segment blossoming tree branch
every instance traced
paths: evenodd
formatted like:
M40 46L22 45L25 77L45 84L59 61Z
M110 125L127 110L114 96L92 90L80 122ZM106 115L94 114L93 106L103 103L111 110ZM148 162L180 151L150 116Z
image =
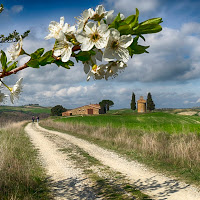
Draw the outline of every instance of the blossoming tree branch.
M1 60L2 70L0 73L0 83L8 89L10 93L10 99L13 104L15 98L19 98L19 95L22 90L22 79L21 77L12 88L6 85L5 78L10 75L15 74L19 71L29 67L36 68L54 63L59 67L60 66L68 69L72 66L74 66L74 62L82 62L84 71L87 75L87 81L92 77L95 79L104 79L108 80L109 77L116 77L121 69L123 71L130 57L132 58L134 54L148 53L147 49L150 46L143 46L138 44L139 37L145 41L144 34L156 33L162 30L160 23L162 22L162 18L154 18L138 23L139 12L136 8L136 13L127 17L120 13L116 16L113 14L114 10L106 11L102 5L98 5L95 10L90 8L82 13L80 17L77 18L77 25L72 26L64 22L64 17L60 17L60 22L51 21L49 25L49 34L44 38L47 40L53 38L55 39L55 43L52 49L44 53L44 48L40 48L29 55L23 48L23 37L20 35L18 42L14 43L9 52L12 59L8 61L6 53L1 49ZM26 55L30 57L29 61L20 66L18 66L17 58L22 55ZM6 95L0 92L0 102L3 102ZM1 5L0 13L3 9L3 5Z

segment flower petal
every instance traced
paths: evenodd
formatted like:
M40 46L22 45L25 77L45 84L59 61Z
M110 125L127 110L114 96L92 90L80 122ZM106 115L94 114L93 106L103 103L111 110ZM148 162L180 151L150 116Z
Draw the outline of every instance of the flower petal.
M84 39L86 40L82 43L81 48L82 51L87 51L91 50L94 45L94 44L91 40L87 39Z
M76 38L79 43L83 43L85 41L86 37L87 36L83 33L79 33L81 34L77 34L76 37ZM89 38L88 39L89 41Z
M120 38L120 32L117 30L113 28L111 28L110 31L110 36L117 40Z
M100 17L104 12L105 14L105 7L104 9L103 5L98 5L95 10L96 14L98 14Z
M62 49L60 48L56 49L55 48L53 55L54 53L54 56L58 57L59 55L60 57L61 53L62 55L65 50L63 47Z
M87 35L94 33L96 30L96 24L93 22L88 22L85 26L85 31Z
M97 49L100 49L105 48L108 42L108 37L106 38L102 37L97 41L96 41L95 45Z
M62 17L60 17L60 26L62 27L64 24L64 16Z
M110 48L106 48L104 51L103 56L104 60L107 61L111 61L115 59L114 54L114 53L113 49Z
M126 48L130 46L133 41L133 39L131 35L122 35L119 40L119 45L122 47Z
M62 63L63 62L67 62L68 61L70 57L72 52L71 48L68 48L61 56Z
M117 60L121 60L122 61L126 63L129 59L129 52L126 48L120 47L119 46L118 51L115 52L115 56L118 57ZM120 56L120 59L119 58Z

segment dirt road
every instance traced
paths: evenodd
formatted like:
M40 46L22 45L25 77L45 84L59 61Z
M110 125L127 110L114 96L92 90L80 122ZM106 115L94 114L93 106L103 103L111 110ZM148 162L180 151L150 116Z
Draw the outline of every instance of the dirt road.
M119 172L125 176L130 183L136 185L138 189L149 195L154 199L165 200L167 199L172 200L200 200L200 191L195 187L178 181L174 179L152 171L137 162L129 161L124 158L120 157L115 153L101 148L86 141L67 134L59 133L61 132L47 130L35 124L28 124L25 129L35 146L39 149L42 161L47 170L47 172L51 178L55 196L55 199L102 199L103 197L97 195L93 184L84 173L83 169L79 168L71 162L71 158L59 151L62 145L74 145L81 149L86 152L92 157L101 162L104 166L108 166L114 171ZM51 139L57 137L57 142Z

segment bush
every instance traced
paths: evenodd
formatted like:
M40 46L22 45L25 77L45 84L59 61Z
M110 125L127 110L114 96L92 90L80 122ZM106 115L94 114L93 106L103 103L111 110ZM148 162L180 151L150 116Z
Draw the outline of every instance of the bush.
M62 106L61 105L57 105L51 109L51 115L54 116L62 116L62 113L68 110L66 109Z

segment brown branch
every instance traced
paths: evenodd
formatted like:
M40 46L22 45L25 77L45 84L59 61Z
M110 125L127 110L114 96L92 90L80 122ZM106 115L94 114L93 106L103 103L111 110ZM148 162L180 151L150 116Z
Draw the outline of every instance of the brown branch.
M12 74L16 74L17 72L22 70L28 67L28 66L25 62L25 64L8 72L3 72L0 76L0 78L2 78L6 76L8 76Z
M73 52L76 51L80 50L80 46L78 45L77 45L73 47L72 50Z
M17 72L22 70L28 67L27 63L25 63L25 64L8 72L2 71L4 72L0 72L1 74L0 75L0 79L10 75L12 74L16 74ZM76 51L80 50L80 46L78 45L77 45L73 47L72 50L73 52ZM52 56L55 60L59 60L60 58L53 55Z

